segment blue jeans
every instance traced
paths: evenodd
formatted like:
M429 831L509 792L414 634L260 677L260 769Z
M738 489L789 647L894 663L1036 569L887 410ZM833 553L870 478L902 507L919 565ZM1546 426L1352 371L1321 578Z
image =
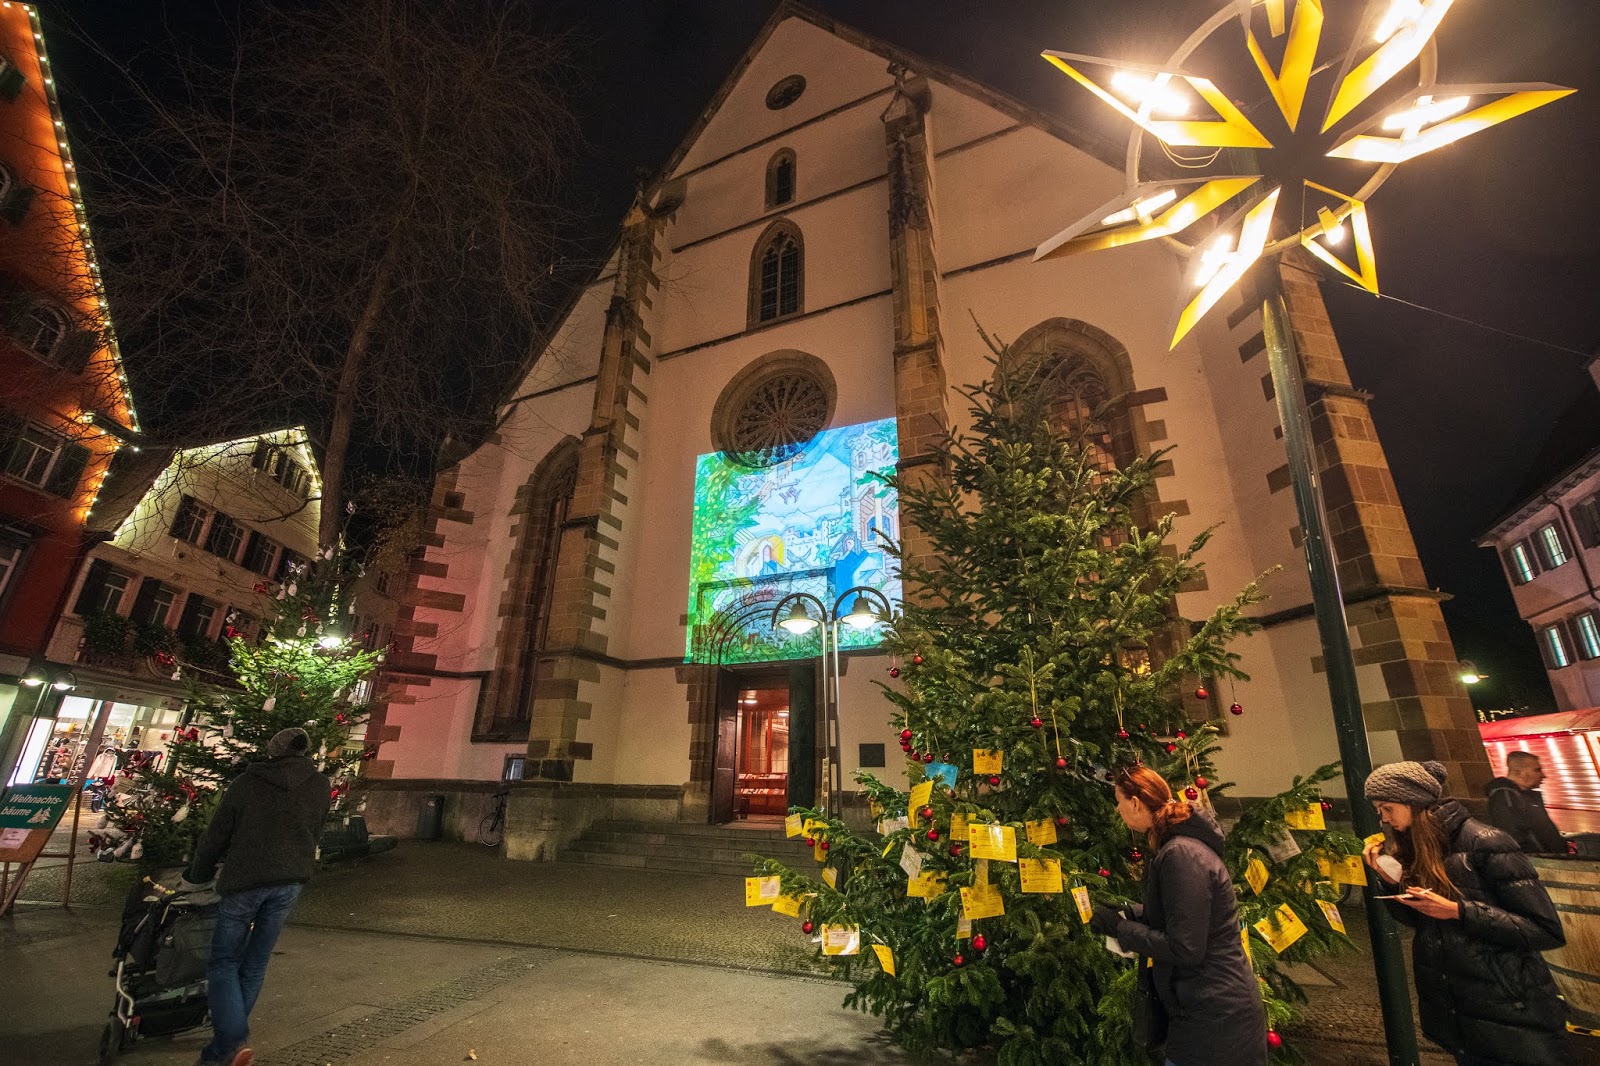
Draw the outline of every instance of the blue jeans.
M221 897L207 970L208 1002L215 1036L202 1053L202 1061L226 1063L248 1040L248 1018L261 989L273 948L303 887L300 883L249 889Z

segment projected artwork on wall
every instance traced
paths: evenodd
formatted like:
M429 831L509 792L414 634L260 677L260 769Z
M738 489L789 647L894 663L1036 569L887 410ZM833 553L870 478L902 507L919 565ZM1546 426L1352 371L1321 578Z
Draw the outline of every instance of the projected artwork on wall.
M893 560L884 550L886 538L899 538L898 494L876 475L891 476L899 459L894 419L823 431L794 457L758 470L738 464L719 451L697 458L692 539L687 652L688 661L734 663L798 658L819 654L820 628L799 637L771 625L772 608L790 592L805 591L832 606L837 595L855 586L869 586L898 605L901 584ZM876 645L880 626L860 630L839 626L842 648Z

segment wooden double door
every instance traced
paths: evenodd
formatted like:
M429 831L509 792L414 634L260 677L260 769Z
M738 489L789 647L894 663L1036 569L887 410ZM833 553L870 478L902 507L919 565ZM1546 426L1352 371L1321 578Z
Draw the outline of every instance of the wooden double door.
M815 807L820 769L817 703L819 659L807 659L785 664L757 664L720 668L718 683L716 746L710 812L711 823L781 817L792 806Z

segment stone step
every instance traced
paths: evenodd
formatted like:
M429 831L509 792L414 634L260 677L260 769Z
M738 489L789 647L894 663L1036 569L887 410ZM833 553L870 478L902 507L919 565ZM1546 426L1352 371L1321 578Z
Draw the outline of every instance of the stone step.
M576 852L569 849L561 854L560 861L564 863L695 873L733 877L748 877L752 872L749 863L708 861L686 856L675 858L593 852Z
M685 845L680 842L646 842L632 839L616 840L598 840L585 836L568 846L563 855L574 852L619 855L637 855L649 858L678 858L751 865L745 857L751 854L769 856L786 861L799 860L808 854L801 849L775 849L771 848Z

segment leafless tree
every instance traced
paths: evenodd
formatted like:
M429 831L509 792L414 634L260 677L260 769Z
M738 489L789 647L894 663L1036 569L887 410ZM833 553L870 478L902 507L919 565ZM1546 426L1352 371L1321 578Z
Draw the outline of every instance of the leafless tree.
M114 313L142 409L172 443L225 440L286 422L307 421L324 446L320 540L331 544L344 517L352 446L422 449L465 430L525 361L562 285L564 183L579 139L565 94L575 75L566 40L537 30L535 14L522 0L340 0L312 10L265 7L240 33L232 65L218 66L175 53L169 73L184 89L157 93L132 81L148 122L95 140L88 192Z

